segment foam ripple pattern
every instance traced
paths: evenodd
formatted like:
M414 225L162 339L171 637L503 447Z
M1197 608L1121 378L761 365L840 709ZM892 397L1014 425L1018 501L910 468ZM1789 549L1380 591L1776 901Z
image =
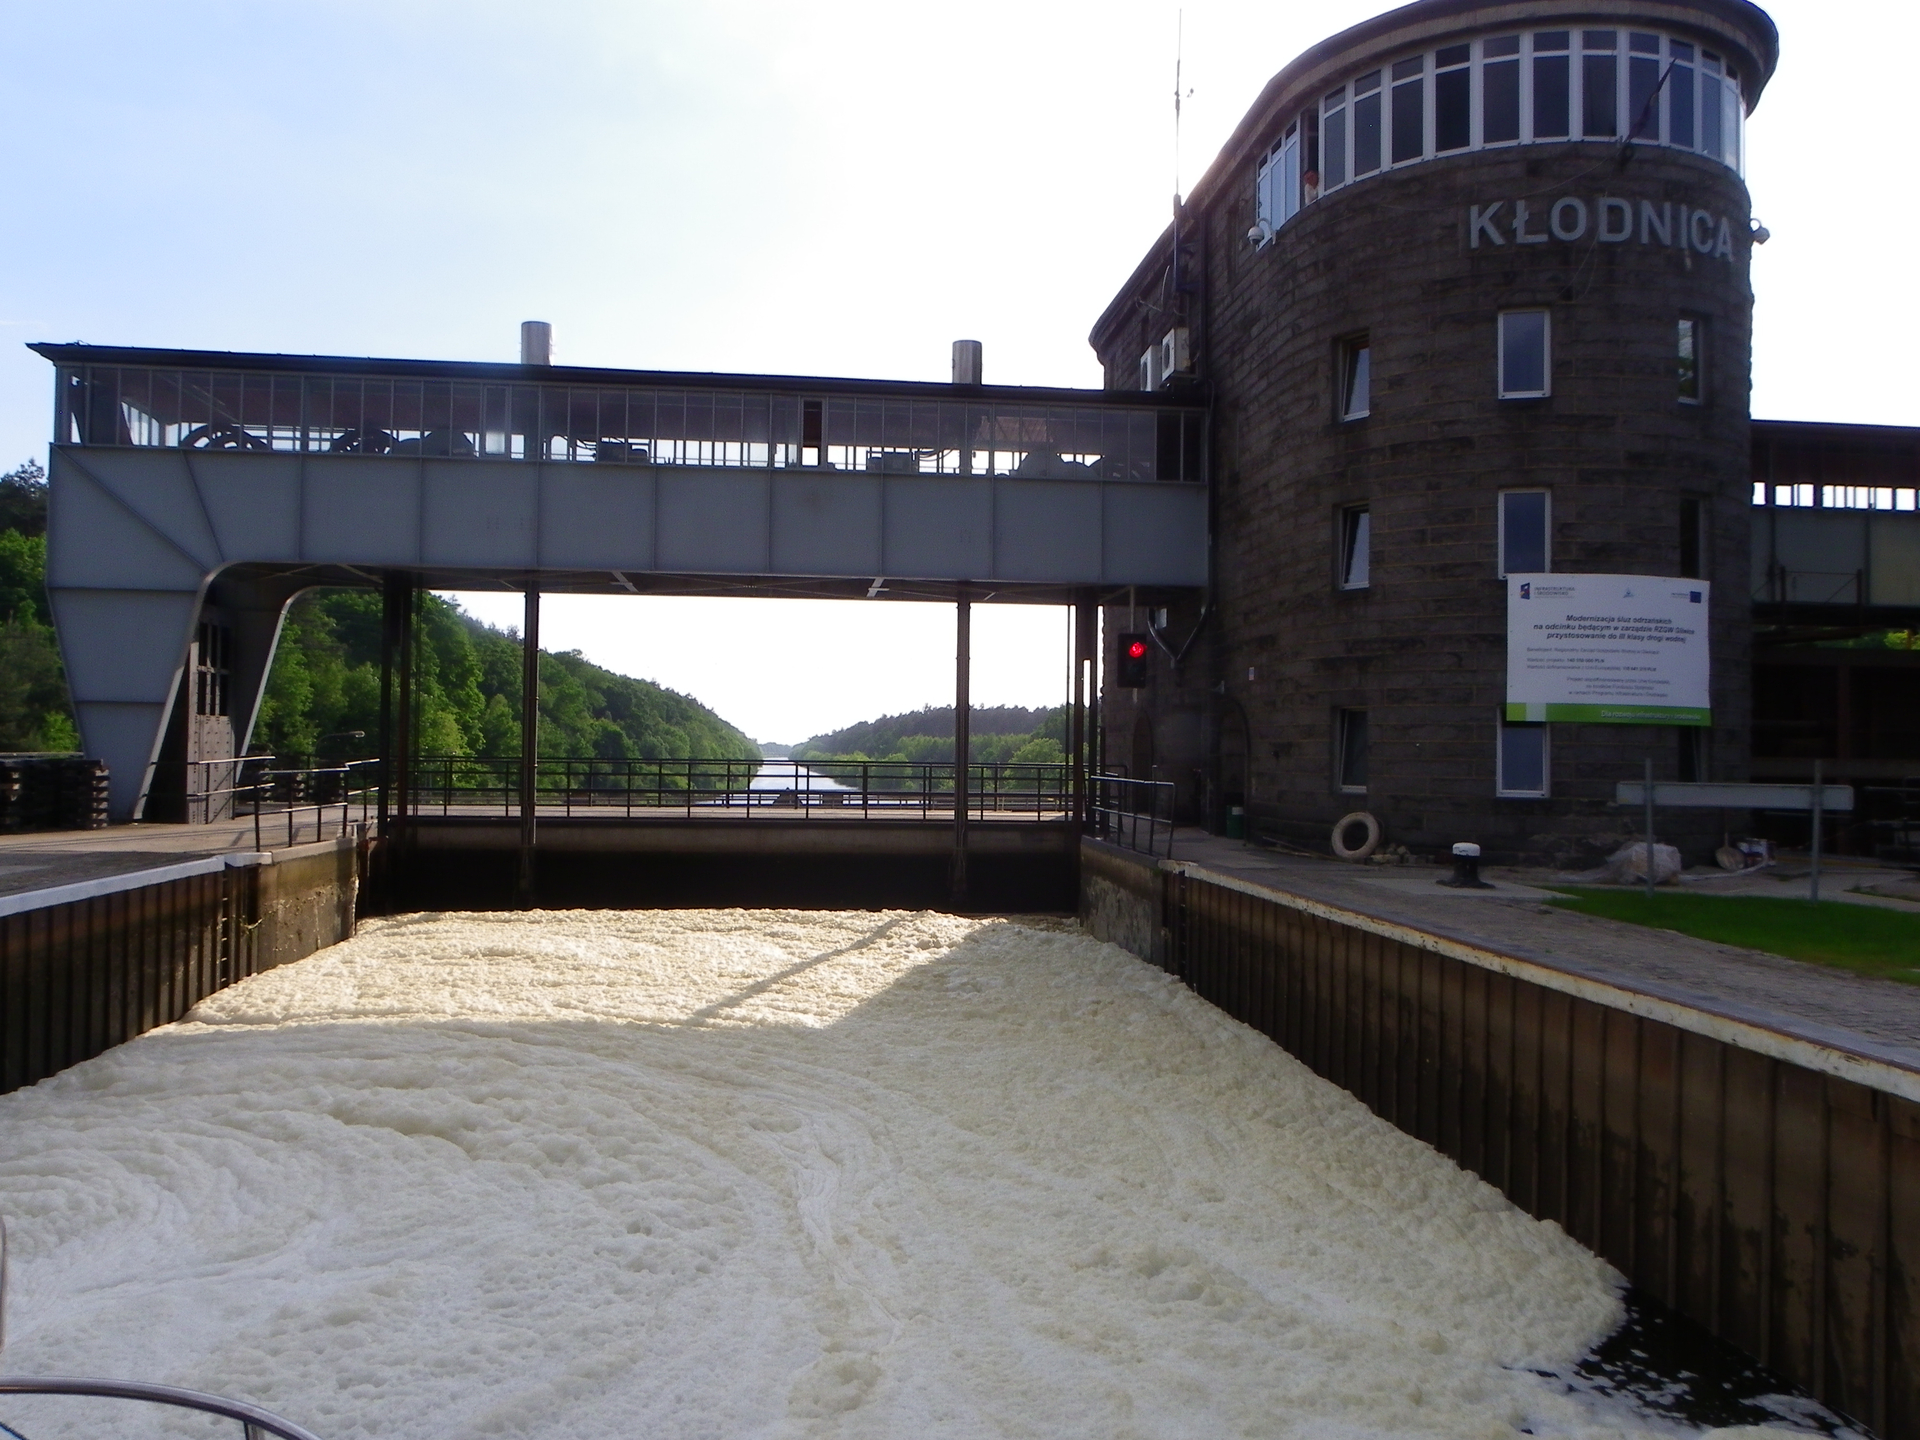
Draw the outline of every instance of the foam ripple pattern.
M331 1440L377 1437L1323 1437L1674 1434L1657 1421L1608 1412L1533 1371L1565 1369L1619 1321L1621 1280L1607 1265L1154 969L1064 922L985 920L906 912L596 912L410 916L364 923L357 938L214 995L185 1019L0 1101L0 1204L14 1239L5 1372L142 1378L255 1400ZM0 1417L37 1440L79 1433L70 1402L25 1398L0 1405Z

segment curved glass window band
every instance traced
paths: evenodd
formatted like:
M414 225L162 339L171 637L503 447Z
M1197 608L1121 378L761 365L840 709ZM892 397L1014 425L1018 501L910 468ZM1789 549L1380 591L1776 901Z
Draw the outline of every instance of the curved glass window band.
M1278 146L1261 166L1259 213L1269 234L1307 202L1373 174L1449 154L1499 145L1579 140L1655 144L1702 154L1741 172L1745 113L1738 76L1714 53L1655 31L1540 31L1455 42L1370 69L1323 97L1319 105L1290 121L1301 141L1285 181L1287 200L1268 188Z

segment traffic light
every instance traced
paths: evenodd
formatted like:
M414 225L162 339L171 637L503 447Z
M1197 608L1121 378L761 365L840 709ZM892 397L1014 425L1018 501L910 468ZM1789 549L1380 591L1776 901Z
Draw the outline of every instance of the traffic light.
M1119 634L1116 684L1122 688L1143 688L1150 682L1150 638L1144 633L1131 632Z

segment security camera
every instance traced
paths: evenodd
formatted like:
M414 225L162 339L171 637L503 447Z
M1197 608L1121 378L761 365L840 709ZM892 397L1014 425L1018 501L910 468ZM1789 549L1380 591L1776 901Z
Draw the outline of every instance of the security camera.
M1256 223L1247 232L1248 243L1258 246L1271 238L1271 233L1265 225Z
M1764 245L1770 238L1770 231L1757 220L1752 222L1750 234L1753 243L1757 245Z

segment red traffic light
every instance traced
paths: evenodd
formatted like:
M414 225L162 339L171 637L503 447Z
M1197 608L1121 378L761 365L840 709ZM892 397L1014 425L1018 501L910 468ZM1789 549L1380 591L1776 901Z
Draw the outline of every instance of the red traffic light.
M1117 664L1113 682L1122 688L1138 689L1148 685L1151 667L1150 650L1150 636L1143 633L1121 633L1117 638Z
M1145 658L1148 652L1148 648L1145 640L1135 639L1126 647L1126 655L1131 659L1137 660Z

